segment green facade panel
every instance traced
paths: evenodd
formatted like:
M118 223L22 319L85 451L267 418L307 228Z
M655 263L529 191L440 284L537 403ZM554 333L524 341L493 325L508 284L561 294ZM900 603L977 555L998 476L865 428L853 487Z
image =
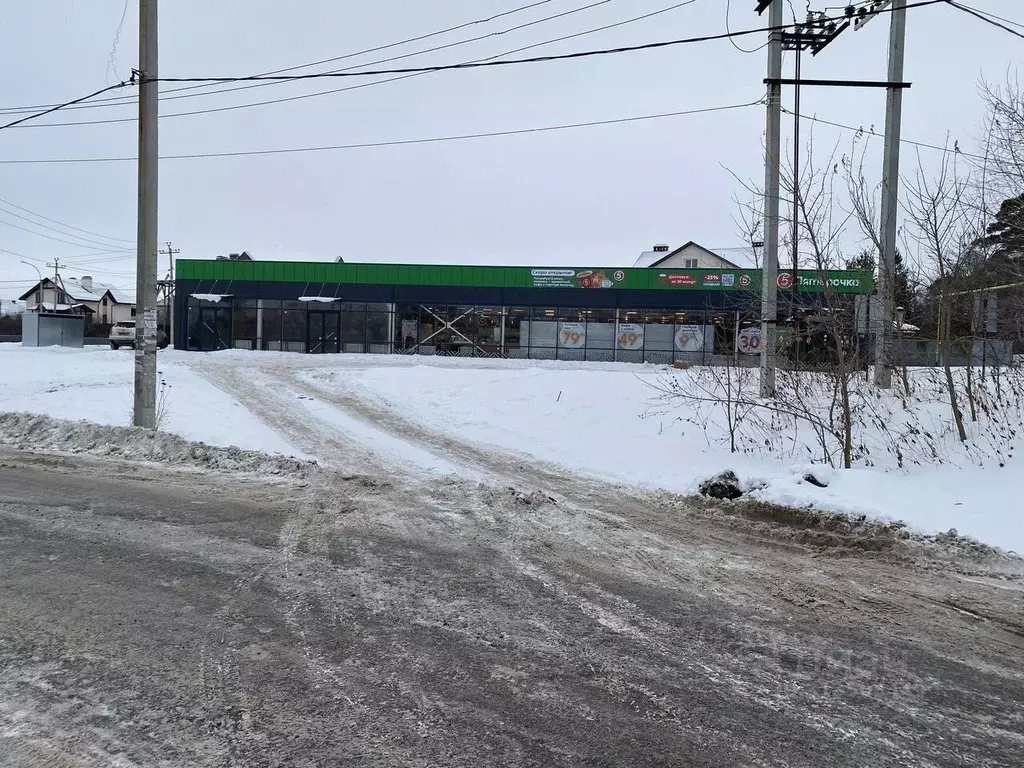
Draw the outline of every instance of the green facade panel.
M285 262L242 262L203 260L178 260L176 264L178 278L185 280L210 281L299 282L305 283L506 288L550 288L590 290L597 289L688 291L759 291L761 287L761 272L757 270L682 270L647 268L551 267L504 267L437 265L400 265ZM798 291L803 292L820 292L827 289L836 293L871 294L875 289L874 275L868 271L831 271L826 274L817 271L805 270L798 273ZM792 273L784 272L779 275L779 291L792 290Z

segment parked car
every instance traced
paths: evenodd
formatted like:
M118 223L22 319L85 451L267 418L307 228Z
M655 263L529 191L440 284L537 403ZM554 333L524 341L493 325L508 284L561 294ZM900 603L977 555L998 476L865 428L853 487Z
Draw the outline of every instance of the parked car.
M135 348L136 336L136 324L134 320L128 320L115 323L110 330L109 339L111 348L116 350L123 346ZM157 334L157 344L158 348L163 349L168 346L168 340L167 336L163 331L158 329Z

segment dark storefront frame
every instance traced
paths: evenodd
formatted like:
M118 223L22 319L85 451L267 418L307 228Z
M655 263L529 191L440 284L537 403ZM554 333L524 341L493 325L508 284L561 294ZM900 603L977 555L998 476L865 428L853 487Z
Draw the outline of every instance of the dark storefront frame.
M231 348L314 353L414 354L588 361L716 363L728 358L753 364L757 357L738 353L736 339L740 329L757 325L759 296L755 292L614 290L507 289L437 286L320 285L313 287L296 283L178 280L175 302L176 316L175 346L205 352ZM815 296L804 295L800 303L809 304Z

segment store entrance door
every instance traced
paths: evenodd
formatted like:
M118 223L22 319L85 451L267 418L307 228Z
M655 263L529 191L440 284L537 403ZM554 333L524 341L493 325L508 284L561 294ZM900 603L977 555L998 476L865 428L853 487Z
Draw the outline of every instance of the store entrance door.
M231 308L205 306L197 307L193 306L188 308L188 349L200 351L216 351L231 348Z
M308 316L307 341L307 352L313 354L336 353L340 352L340 315L336 312L309 311Z

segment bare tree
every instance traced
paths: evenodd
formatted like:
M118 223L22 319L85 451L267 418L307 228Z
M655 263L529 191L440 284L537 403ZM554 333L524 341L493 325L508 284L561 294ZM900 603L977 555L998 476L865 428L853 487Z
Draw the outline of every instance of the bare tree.
M966 442L967 436L952 367L956 314L959 299L969 284L971 260L978 257L976 245L983 230L978 224L979 214L976 202L971 196L972 181L969 174L961 172L955 152L946 152L937 173L933 178L924 171L920 162L913 178L903 181L907 191L906 211L909 220L908 237L917 249L920 258L931 266L937 291L938 339L940 362L944 371L950 405L960 441Z
M1019 195L1024 189L1024 84L1017 73L1008 73L1005 83L998 85L983 80L980 86L981 95L986 100L987 112L985 119L983 144L985 152L977 167L985 172L984 181L1004 197Z

